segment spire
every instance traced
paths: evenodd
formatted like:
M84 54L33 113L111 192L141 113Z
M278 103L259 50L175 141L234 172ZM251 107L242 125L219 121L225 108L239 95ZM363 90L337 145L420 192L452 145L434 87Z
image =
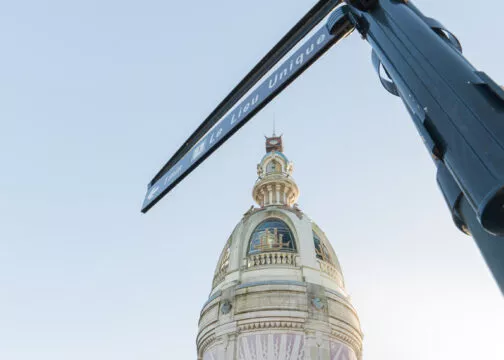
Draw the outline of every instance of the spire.
M276 205L282 205L291 206L297 201L299 194L298 188L292 176L293 168L292 164L283 153L283 147L282 136L277 136L274 132L272 137L266 137L266 154L257 166L257 171L259 178L256 183L253 190L253 199L262 207Z

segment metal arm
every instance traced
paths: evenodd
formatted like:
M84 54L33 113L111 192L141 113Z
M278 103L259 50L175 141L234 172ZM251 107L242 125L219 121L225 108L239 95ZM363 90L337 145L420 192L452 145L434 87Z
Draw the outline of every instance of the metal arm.
M352 10L352 19L357 29L373 48L372 59L383 85L391 94L401 97L438 169L437 180L456 225L463 232L472 235L504 295L504 91L484 73L474 68L462 55L462 48L458 39L435 20L424 16L410 1L392 0L348 0Z
M464 198L462 198L458 207L460 213L466 225L477 245L486 263L500 288L500 289L504 296L504 237L494 236L485 231L479 222L474 211L468 201Z
M356 27L372 46L375 60L383 65L393 84L389 87L405 102L421 135L424 139L432 155L444 163L476 213L480 222L487 231L497 235L504 235L504 91L484 73L476 69L463 57L459 41L436 21L426 17L408 1L380 0L365 12L352 7Z

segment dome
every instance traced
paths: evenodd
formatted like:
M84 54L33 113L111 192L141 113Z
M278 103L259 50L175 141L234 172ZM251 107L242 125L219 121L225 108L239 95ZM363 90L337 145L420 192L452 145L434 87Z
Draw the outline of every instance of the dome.
M261 161L262 162L272 155L276 155L282 158L285 162L285 163L289 163L289 161L285 154L282 153L278 151L273 151L264 155Z
M346 294L342 272L337 256L324 232L298 208L292 208L284 206L270 206L263 208L251 208L244 216L227 241L222 251L215 271L212 292L213 293L233 284L237 272L244 270L241 266L245 264L247 271L240 274L242 279L253 279L258 278L276 280L298 280L309 273L312 281L323 285L345 296ZM255 274L252 270L270 266L267 276L263 272ZM290 269L287 271L274 269L275 264Z
M223 359L243 360L258 359L306 360L311 358L341 360L356 360L362 357L362 334L358 317L346 291L342 272L337 256L326 234L295 203L300 193L292 176L293 166L282 153L281 137L267 138L267 153L258 166L258 179L254 185L253 196L259 207L252 206L242 217L225 243L215 269L210 295L201 312L197 340L198 360Z

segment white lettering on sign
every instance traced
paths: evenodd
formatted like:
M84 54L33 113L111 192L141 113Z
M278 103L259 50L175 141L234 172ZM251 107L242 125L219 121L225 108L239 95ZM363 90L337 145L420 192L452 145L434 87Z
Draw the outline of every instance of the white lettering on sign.
M165 178L164 184L166 185L169 181L170 183L172 179L179 175L182 171L182 165L179 165L179 166L168 174Z
M221 135L223 131L222 127L219 127L217 131L213 132L210 137L209 143L211 144L209 145L213 145L213 144Z
M306 55L308 55L312 52L313 52L315 45L312 43L306 50Z
M191 161L193 162L194 161L205 151L206 146L206 142L204 141L203 141L198 145L197 145L193 152Z
M295 59L291 59L291 61L276 71L270 76L268 85L270 90L272 89L281 83L283 79L288 78L293 72L297 71L299 67L304 64L305 60L305 55L309 57L311 53L315 50L315 47L320 47L324 45L326 38L326 34L322 34L316 39L306 45L305 50L300 52Z
M321 45L325 40L325 36L326 36L325 34L321 34L317 40L317 45Z
M249 101L235 109L231 117L230 124L233 125L238 121L242 119L242 115L244 115L249 110L251 106L254 107L259 101L259 94L257 94Z
M293 77L305 68L314 57L328 46L333 38L326 27L323 27L295 51L268 76L257 86L240 102L235 105L232 110L226 113L225 117L217 122L200 141L197 145L179 159L175 166L148 189L142 212L146 212L155 201L168 192L180 178L194 169L194 163L218 146L237 129L234 129L242 122L249 118L276 95L280 90L290 82Z
M148 196L148 200L151 200L157 192L159 190L159 186L155 186L149 193Z

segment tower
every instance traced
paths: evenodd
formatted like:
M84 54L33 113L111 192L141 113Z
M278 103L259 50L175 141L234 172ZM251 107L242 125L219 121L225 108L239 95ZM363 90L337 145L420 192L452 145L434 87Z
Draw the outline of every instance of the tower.
M207 360L352 360L361 359L362 349L362 334L358 317L346 291L340 265L331 244L323 232L296 204L300 192L292 176L294 166L283 153L282 137L274 136L266 139L266 154L257 166L258 178L251 193L258 207L253 206L244 215L227 240L215 270L211 294L201 310L197 339L198 359Z

